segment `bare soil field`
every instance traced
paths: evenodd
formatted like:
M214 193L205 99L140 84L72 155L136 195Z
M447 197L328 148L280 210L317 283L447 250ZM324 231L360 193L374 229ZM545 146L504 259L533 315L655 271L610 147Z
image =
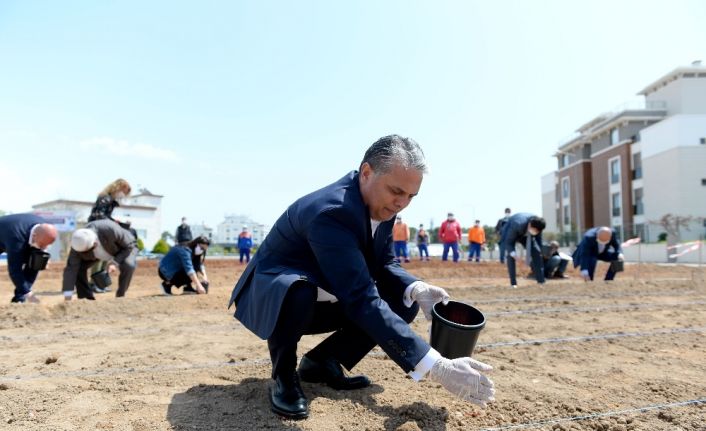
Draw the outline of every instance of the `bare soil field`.
M488 319L473 356L496 367L491 376L497 387L497 401L484 410L460 401L429 380L415 383L377 348L353 370L371 377L372 387L343 393L318 384L302 384L310 402L311 418L301 421L282 420L270 412L267 396L270 368L266 343L244 329L226 308L228 296L243 267L233 260L206 260L212 287L208 295L160 296L155 261L141 261L126 298L116 299L112 293L97 295L97 300L64 302L60 292L63 264L58 263L41 273L35 287L42 304L9 304L12 288L4 266L0 275L0 430L258 430L262 429L325 430L647 430L706 430L706 268L629 264L615 282L584 283L573 270L568 280L552 280L542 286L523 278L518 289L510 289L505 267L496 262L479 263L415 262L406 265L411 272L448 290L454 299L474 304ZM302 339L300 354L316 344L322 336L307 336ZM414 330L426 337L429 325L422 317L413 323ZM601 264L597 273L602 276L607 268Z

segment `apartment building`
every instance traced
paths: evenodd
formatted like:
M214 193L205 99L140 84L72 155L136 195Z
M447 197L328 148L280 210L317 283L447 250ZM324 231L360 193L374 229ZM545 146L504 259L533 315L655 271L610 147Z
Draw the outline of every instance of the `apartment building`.
M578 128L574 134L561 143L555 154L558 169L542 178L543 213L547 219L556 223L548 225L549 229L558 233L568 242L576 242L587 228L600 225L613 226L624 238L638 236L647 241L655 241L664 230L657 222L666 214L693 217L691 225L681 231L681 240L695 239L704 234L704 223L702 218L706 216L706 68L697 62L690 66L677 68L656 80L638 93L643 100L621 106L610 112L599 115ZM549 187L553 179L554 188Z
M237 245L238 237L241 232L243 227L247 226L250 233L251 233L254 245L259 246L269 232L269 226L262 224L256 222L244 215L231 214L225 216L224 221L217 225L215 240L216 243L226 246L233 246Z

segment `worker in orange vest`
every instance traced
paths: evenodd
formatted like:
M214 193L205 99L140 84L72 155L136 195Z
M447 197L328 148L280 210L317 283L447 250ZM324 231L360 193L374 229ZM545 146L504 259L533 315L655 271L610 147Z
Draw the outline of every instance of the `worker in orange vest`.
M482 245L486 243L485 233L484 229L480 225L480 220L475 220L474 226L469 229L468 234L469 247L468 262L472 261L474 254L475 256L475 261L478 262L480 261L480 257Z
M397 261L400 262L400 257L403 256L405 262L410 262L407 251L407 244L409 240L410 235L408 225L402 221L402 218L398 215L396 219L396 222L393 226L392 234L393 240L394 250Z

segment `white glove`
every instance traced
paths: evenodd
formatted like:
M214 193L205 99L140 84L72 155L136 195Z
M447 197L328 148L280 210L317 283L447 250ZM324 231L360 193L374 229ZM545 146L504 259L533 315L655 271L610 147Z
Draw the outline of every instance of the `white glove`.
M447 390L461 399L467 401L477 404L484 408L488 402L495 401L494 394L495 394L494 383L480 372L492 372L492 366L486 364L468 357L453 359L441 358L435 362L430 371L430 379L444 386Z
M620 262L624 261L624 257L623 253L619 253L618 256L618 261L622 261Z
M590 281L590 276L588 270L581 270L581 275L585 282L586 281Z
M417 302L422 310L427 320L431 320L432 318L431 312L432 308L436 303L441 302L447 304L450 298L447 292L442 288L429 284L420 281L412 290L410 294L411 299Z

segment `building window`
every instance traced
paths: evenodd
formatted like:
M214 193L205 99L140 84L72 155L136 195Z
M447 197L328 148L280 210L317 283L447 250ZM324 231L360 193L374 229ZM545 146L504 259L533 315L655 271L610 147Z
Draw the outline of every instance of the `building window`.
M702 186L706 186L706 178L702 178L701 182L702 184Z
M622 226L620 225L619 225L612 226L616 233L616 238L618 242L622 242Z
M634 233L633 231L634 237L645 238L644 234L645 232L645 225L643 224L635 224L634 227Z
M615 159L610 161L610 183L612 184L616 184L620 183L620 159Z
M612 196L612 216L615 217L619 217L621 214L621 193L613 193Z
M567 177L563 178L562 179L562 196L564 199L568 199L569 197L569 178Z
M571 224L570 212L570 208L568 205L564 205L563 208L563 222L565 226L567 226Z
M636 153L634 154L633 155L633 169L632 173L633 175L633 179L636 180L642 178L642 168L641 155L640 153Z
M610 133L610 139L611 145L617 145L619 142L619 132L618 128L613 128Z
M700 144L702 145L706 145L706 137L702 137L701 139L700 137Z
M643 196L644 196L642 187L634 190L634 215L643 215L644 213L644 209Z

